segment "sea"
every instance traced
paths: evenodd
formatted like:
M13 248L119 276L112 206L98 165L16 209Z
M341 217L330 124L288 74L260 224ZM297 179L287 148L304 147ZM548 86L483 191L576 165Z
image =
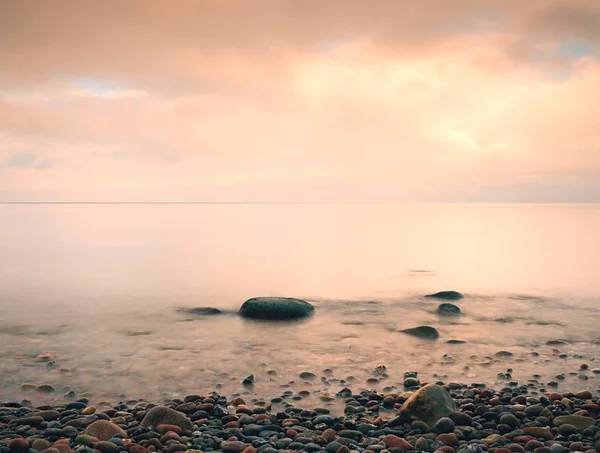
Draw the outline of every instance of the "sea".
M258 398L298 394L297 401L333 395L346 386L356 392L367 388L402 392L405 373L416 372L421 382L481 383L491 387L528 386L535 391L600 390L600 204L421 204L379 203L99 204L0 204L0 401L30 401L38 404L83 397L93 401L159 400L215 391L228 395L251 394ZM260 296L280 296L304 299L316 306L314 316L298 322L247 321L235 313L246 299ZM457 303L463 315L456 317L441 316L436 312L440 302L423 296L443 290L458 290L466 296ZM399 331L424 324L439 330L439 340L421 340ZM221 308L224 314L201 316L184 310L197 307ZM254 387L244 386L241 381L253 374ZM52 386L53 392L35 391L38 385ZM314 380L299 377L304 372L314 373ZM37 359L40 354L51 354L52 361Z

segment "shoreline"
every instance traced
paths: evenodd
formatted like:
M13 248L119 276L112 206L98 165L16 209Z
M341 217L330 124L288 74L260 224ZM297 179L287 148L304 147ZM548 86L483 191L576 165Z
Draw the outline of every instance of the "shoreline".
M371 453L399 453L413 451L445 453L465 452L516 453L565 453L569 451L600 452L600 397L587 390L561 393L552 389L542 392L525 385L492 389L484 384L432 383L419 382L416 373L405 373L404 380L407 390L394 392L356 391L349 386L336 394L320 394L320 401L294 400L290 390L287 395L263 399L238 394L226 397L214 392L163 401L158 404L139 400L92 406L86 397L69 402L29 407L17 402L0 403L0 453L43 451L47 453L116 453L123 451L134 453L194 451L236 453L268 453L300 451L334 453L366 452ZM342 409L339 414L333 409L336 405ZM383 366L378 372L386 373Z

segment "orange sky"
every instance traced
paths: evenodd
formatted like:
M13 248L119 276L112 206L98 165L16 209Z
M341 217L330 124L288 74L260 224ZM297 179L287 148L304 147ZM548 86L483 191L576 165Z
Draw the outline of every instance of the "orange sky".
M0 201L35 200L283 200L514 201L600 201L600 2L596 0L291 0L90 0L68 1L0 0Z

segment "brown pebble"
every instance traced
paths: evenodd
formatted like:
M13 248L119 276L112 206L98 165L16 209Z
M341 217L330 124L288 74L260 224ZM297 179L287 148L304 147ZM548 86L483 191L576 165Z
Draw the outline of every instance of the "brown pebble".
M107 441L113 437L118 434L123 437L127 437L127 435L123 429L113 423L106 420L97 420L87 427L83 432L83 433L97 438L101 441Z
M10 449L19 452L26 452L29 448L30 447L29 443L26 439L22 438L14 438L9 441L7 445Z
M574 395L576 398L584 400L588 400L592 399L592 395L591 392L587 391L581 391L574 394Z
M405 451L410 450L413 448L409 442L402 438L392 434L388 434L383 437L382 440L387 448L400 448Z
M176 433L177 435L181 435L183 433L183 429L180 427L176 425L164 424L160 424L156 427L156 431L161 434L165 434L169 432L170 431Z
M330 428L323 431L322 436L328 444L329 443L333 441L334 441L337 435L336 431L333 429Z
M445 433L437 436L436 441L439 441L448 446L454 447L458 445L458 440L455 434L451 433Z
M57 449L60 453L72 453L72 450L68 444L68 440L67 439L67 443L60 442L60 440L56 442L55 442L52 447L53 448Z
M508 448L511 452L518 453L525 453L526 451L524 447L518 444L513 443L508 446Z
M60 449L59 451L58 449L53 447L50 447L46 449L41 451L40 453L60 453Z
M524 427L523 430L524 432L533 436L537 438L542 438L547 440L551 440L554 439L554 435L549 429L541 427Z
M41 362L49 362L54 360L54 356L52 354L48 353L43 353L41 354L40 354L36 357L36 361Z
M350 449L345 445L341 445L343 446L339 447L336 453L350 453Z
M242 453L257 453L257 452L256 448L250 445L245 448Z
M245 450L246 446L247 445L243 442L235 440L227 440L229 441L225 441L221 442L221 449L222 449L224 453L239 453ZM232 438L235 439L237 438Z
M298 435L298 432L296 430L292 429L288 429L286 432L286 437L293 439Z
M543 443L539 442L539 441L535 439L529 441L525 444L526 448L530 450L533 450L540 447L543 447Z
M36 439L31 443L31 448L41 452L42 451L46 449L50 448L51 445L50 442L45 439Z
M240 424L239 421L231 421L227 423L224 426L225 429L238 428L240 428Z
M496 406L500 404L500 400L499 397L494 397L490 399L489 402L491 406Z
M147 453L148 451L146 448L140 445L135 444L131 444L129 448L129 453Z

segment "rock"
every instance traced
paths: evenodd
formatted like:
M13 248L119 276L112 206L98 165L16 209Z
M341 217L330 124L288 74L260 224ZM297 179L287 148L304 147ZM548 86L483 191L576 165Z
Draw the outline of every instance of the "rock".
M557 430L558 433L566 437L567 437L573 434L578 434L579 432L578 428L570 424L568 424L564 423L559 426Z
M454 432L455 424L450 418L446 417L442 417L433 425L432 430L434 433L439 434L446 433L450 433Z
M454 412L448 417L456 424L454 425L463 426L470 426L472 422L472 418L470 415L463 412Z
M457 436L453 433L442 433L444 434L440 434L436 437L436 441L442 443L447 446L453 447L458 445L458 441Z
M171 431L177 434L177 435L181 435L183 432L182 428L180 426L168 424L160 424L156 427L156 431L161 434L165 434L170 431Z
M574 397L585 400L590 400L592 397L592 395L590 391L582 391L575 393Z
M438 306L438 314L442 315L443 316L459 316L461 315L461 311L459 307L453 304L449 303L443 303Z
M107 441L117 435L127 437L127 435L123 429L111 422L107 420L97 420L88 426L82 433L96 438L100 441Z
M15 438L8 441L7 445L12 451L19 452L26 452L28 451L30 446L28 441L26 439L20 438Z
M254 319L275 320L286 320L306 317L312 315L314 311L314 306L303 300L291 298L277 297L260 297L247 300L240 308L239 313L242 317Z
M467 342L463 340L452 339L445 342L448 344L466 344Z
M464 298L464 295L456 291L442 291L432 294L427 295L424 297L441 299L451 301L456 301Z
M221 449L222 449L224 453L239 453L243 451L246 447L246 443L239 441L225 441L221 442Z
M82 410L82 414L85 415L91 415L95 413L97 408L96 407L92 405L87 407Z
M399 416L408 420L420 420L425 422L432 426L443 417L448 417L458 410L454 401L445 389L437 385L430 384L423 387L410 396L404 403L399 412Z
M149 410L140 423L140 426L145 427L155 427L162 424L173 425L178 426L187 431L193 431L194 427L192 422L187 418L185 414L164 406L156 406Z
M194 308L183 308L178 310L178 312L182 312L188 314L200 316L220 315L226 312L222 310L214 307L196 307Z
M563 416L559 416L554 418L553 422L554 426L560 426L564 424L568 424L574 426L579 430L583 430L594 424L594 418L577 415L565 415Z
M399 448L405 451L412 450L413 448L409 442L402 438L392 434L389 434L384 436L382 440L387 448Z
M435 328L428 326L418 326L418 327L401 330L400 332L419 338L424 339L431 340L435 340L439 338L439 333Z
M554 439L554 436L550 430L546 428L540 427L534 427L528 426L530 427L524 427L523 430L526 434L528 434L537 438L542 438L546 440L550 440Z
M110 442L106 441L101 441L94 444L94 448L102 453L118 453L119 449L120 448L116 445Z
M50 442L45 439L35 439L32 443L31 448L32 448L38 451L42 451L47 449L51 447L51 446Z
M36 390L41 393L51 393L55 392L55 390L52 386L47 384L43 384L43 385L38 386Z
M299 376L300 378L306 380L311 380L316 378L316 376L314 373L310 372L303 372L299 374Z
M251 374L244 379L242 383L245 387L251 387L255 384L254 383L255 378L253 374Z

